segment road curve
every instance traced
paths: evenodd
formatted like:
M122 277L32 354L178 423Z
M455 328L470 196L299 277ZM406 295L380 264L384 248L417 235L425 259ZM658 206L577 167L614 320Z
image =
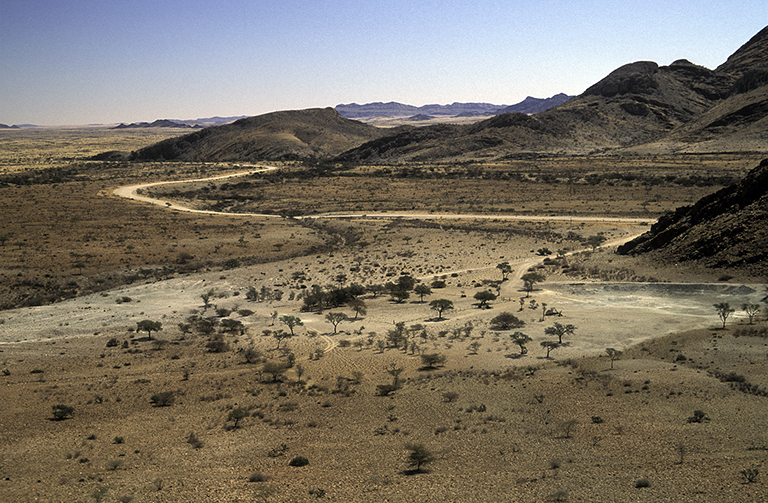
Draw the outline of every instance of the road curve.
M207 210L200 210L191 208L159 199L149 197L138 194L139 190L157 186L184 183L206 182L210 181L221 180L276 170L279 168L268 166L259 166L258 168L247 171L205 178L155 182L119 187L113 191L114 195L125 198L161 206L169 209L194 213L203 214L234 216L262 216L275 217L275 215L270 215L238 213L230 213Z
M468 214L401 212L376 212L374 213L329 213L301 216L296 219L347 219L352 218L383 219L432 219L436 220L445 219L475 219L509 221L549 221L582 222L633 223L646 223L654 219L644 218L635 218L613 217L566 215L511 215L489 214ZM202 214L217 215L233 217L260 217L283 218L274 214L246 213L235 213L206 210L198 210L163 200L149 197L138 194L139 190L156 186L183 183L206 182L231 178L272 171L279 168L270 166L259 166L257 169L205 178L155 182L120 187L114 190L112 194L125 198L152 204L173 210Z

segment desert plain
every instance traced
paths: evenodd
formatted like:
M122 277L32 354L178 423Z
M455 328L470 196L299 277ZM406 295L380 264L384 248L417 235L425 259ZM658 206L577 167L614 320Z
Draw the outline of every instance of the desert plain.
M765 278L665 261L655 256L616 256L614 246L648 230L658 216L735 181L761 161L750 154L542 157L491 163L345 166L341 169L290 162L267 164L276 170L217 180L189 181L259 169L231 163L136 163L88 160L99 151L140 148L159 139L156 133L92 129L3 131L0 164L1 247L0 378L0 500L5 501L193 501L710 502L757 502L766 500L768 352L765 307L751 320L741 307L765 299ZM362 312L349 303L303 311L308 292L340 290L361 285ZM431 290L422 297L411 289L405 299L387 292L404 277ZM135 201L115 193L120 187L175 181L136 192L160 202ZM574 327L549 354L541 342L557 342L546 330L557 325ZM427 462L417 469L408 461L412 446L423 446ZM505 312L524 324L500 330L492 320ZM723 323L713 305L727 302L735 310ZM511 337L518 331L530 337L525 355ZM531 271L544 276L527 290L521 277ZM448 300L454 308L438 313L429 302ZM161 323L158 332L139 331L143 320ZM486 309L474 296L482 291L494 294ZM72 408L60 419L54 416L57 404ZM345 314L336 327L327 319L330 313ZM282 318L297 317L302 323L290 328ZM423 357L439 355L433 366Z

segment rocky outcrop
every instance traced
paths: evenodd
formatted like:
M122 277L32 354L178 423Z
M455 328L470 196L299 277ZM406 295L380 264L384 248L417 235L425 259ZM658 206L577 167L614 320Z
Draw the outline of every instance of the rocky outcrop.
M626 255L654 252L663 260L676 262L697 261L708 267L745 268L758 275L768 275L768 158L756 168L750 171L742 181L727 187L701 199L693 205L679 208L672 213L663 216L651 227L650 231L618 248L617 253Z

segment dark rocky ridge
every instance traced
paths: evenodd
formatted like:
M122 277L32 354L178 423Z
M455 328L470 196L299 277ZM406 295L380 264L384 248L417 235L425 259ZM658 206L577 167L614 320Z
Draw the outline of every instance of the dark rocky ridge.
M768 277L768 158L746 175L744 179L701 199L693 205L679 208L674 212L663 216L652 226L650 231L618 248L617 253L625 255L653 252L659 259L669 262L697 261L706 267L747 269L752 275Z

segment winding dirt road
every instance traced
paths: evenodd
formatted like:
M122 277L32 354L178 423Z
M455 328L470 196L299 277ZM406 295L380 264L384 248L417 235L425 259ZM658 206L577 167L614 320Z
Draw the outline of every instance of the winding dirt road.
M383 219L399 218L412 219L474 219L516 221L535 221L584 222L617 223L647 223L649 218L633 218L590 216L558 215L515 215L481 214L427 213L401 212L376 212L374 213L327 213L295 217L299 219L327 219L331 218L348 219L352 218ZM206 210L199 210L139 194L140 190L158 186L182 183L207 182L232 178L267 172L280 169L272 166L259 166L257 169L205 178L157 182L119 187L112 192L120 197L152 204L173 210L204 214L230 216L283 218L282 216L271 214L247 213L234 213Z

